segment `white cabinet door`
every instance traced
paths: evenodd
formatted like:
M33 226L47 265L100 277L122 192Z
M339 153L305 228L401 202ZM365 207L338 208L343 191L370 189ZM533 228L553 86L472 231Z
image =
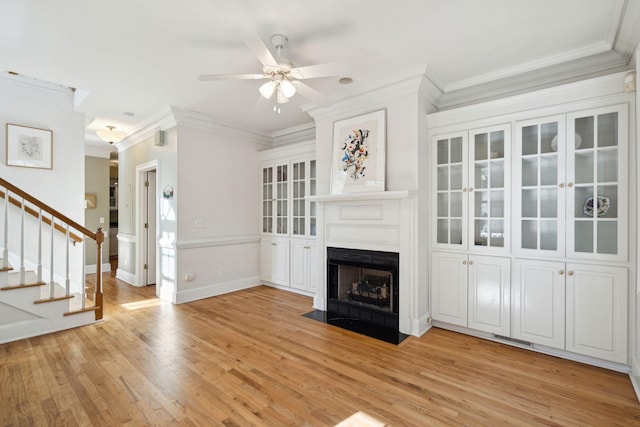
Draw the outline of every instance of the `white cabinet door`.
M466 327L467 325L467 255L433 252L432 254L431 277L432 319Z
M565 201L566 185L564 172L565 168L566 141L565 134L565 115L528 120L516 123L513 165L513 181L514 185L513 202L514 224L513 228L514 244L513 252L521 256L564 256L565 252Z
M307 289L308 277L309 276L308 261L309 256L307 246L307 241L299 239L291 239L291 287L298 289Z
M289 286L289 239L273 239L273 282L283 286Z
M312 240L291 239L291 287L302 290L309 291L315 291L317 288L319 269L318 268L317 255L318 255L316 242Z
M626 364L627 360L627 322L628 274L626 268L614 267L606 267L572 264L567 264L567 350L603 359Z
M468 327L474 329L506 336L510 335L510 259L506 258L482 256L470 256L468 263L469 286Z
M561 262L555 262L515 259L513 263L512 298L512 337L523 340L551 347L563 349L565 345L565 264Z
M628 219L629 215L628 196L628 161L627 125L628 109L626 105L621 105L568 114L567 132L567 257L572 258L620 261L627 261Z

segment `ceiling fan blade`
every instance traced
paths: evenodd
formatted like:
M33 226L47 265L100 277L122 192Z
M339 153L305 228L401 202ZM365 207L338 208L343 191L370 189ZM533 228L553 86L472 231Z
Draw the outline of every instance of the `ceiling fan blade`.
M309 79L349 74L349 67L347 63L343 61L338 62L327 63L294 68L290 71L292 76L298 79Z
M202 81L230 80L243 80L258 79L262 79L266 77L262 74L219 74L215 75L201 75L197 78Z
M292 81L292 83L296 89L298 94L314 102L323 107L329 107L332 103L331 99L323 95L314 89L303 83L299 81Z
M244 42L249 48L256 56L261 63L265 66L278 68L278 64L277 62L265 44L260 38L251 36L244 38Z

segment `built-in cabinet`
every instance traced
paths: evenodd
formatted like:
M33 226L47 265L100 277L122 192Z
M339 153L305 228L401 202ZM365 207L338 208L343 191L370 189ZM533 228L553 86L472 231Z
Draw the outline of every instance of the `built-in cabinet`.
M312 157L312 153L302 154L295 148L283 151L276 149L264 154L270 160L262 163L262 208L261 225L262 229L261 250L261 278L266 282L287 288L310 293L316 291L319 274L317 262L318 257L316 240L317 226L316 202L308 200L307 196L316 195L316 162Z
M506 123L488 127L479 127L470 122L466 131L457 123L450 131L432 132L431 145L432 193L431 310L436 321L614 362L627 364L628 297L629 193L628 105L620 104L580 109L576 106L567 112L527 118L525 112Z

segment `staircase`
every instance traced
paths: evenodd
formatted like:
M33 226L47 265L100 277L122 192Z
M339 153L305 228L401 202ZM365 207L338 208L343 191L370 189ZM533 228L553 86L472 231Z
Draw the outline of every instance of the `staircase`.
M2 249L0 261L0 344L25 338L95 323L103 318L103 299L101 273L102 244L104 240L102 229L93 232L10 183L0 177L0 194L3 204L0 214L2 221L0 228ZM97 244L96 280L88 287L84 269L85 261L84 256L86 244Z

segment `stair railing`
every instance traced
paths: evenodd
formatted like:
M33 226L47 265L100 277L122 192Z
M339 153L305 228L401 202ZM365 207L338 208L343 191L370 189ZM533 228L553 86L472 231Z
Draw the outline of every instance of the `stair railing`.
M84 242L84 238L75 233L71 232L71 228L96 243L96 273L94 307L86 307L86 282L84 262L85 258L83 254L81 304L81 311L93 310L95 314L95 320L103 319L102 263L102 246L104 242L104 233L100 227L95 233L81 225L43 202L5 180L0 177L0 187L4 187L4 191L0 191L0 198L5 198L4 221L3 262L2 269L8 269L9 223L9 205L12 204L20 209L20 284L25 284L24 247L24 233L25 213L38 219L38 240L37 281L42 285L42 224L51 225L51 237L50 282L50 298L54 299L54 231L58 231L65 236L66 245L65 252L65 298L70 298L70 245ZM26 201L35 206L37 210L27 206ZM49 214L50 218L43 216L43 211Z

